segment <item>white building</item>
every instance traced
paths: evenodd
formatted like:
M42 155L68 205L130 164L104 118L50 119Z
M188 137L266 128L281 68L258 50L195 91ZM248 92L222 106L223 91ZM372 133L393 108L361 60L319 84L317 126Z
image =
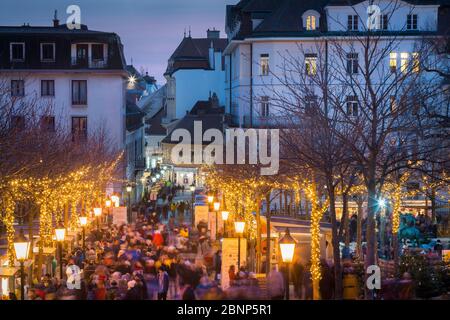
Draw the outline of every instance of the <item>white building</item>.
M213 30L207 30L207 38L192 38L191 35L185 37L169 59L167 69L165 75L167 82L167 94L166 123L176 119L180 119L190 111L197 101L206 101L214 92L218 96L221 106L225 103L224 96L225 74L222 53L227 43L227 39L221 39L219 31Z
M74 139L86 139L101 132L105 132L107 140L116 151L124 150L125 138L125 94L126 76L123 49L119 36L114 33L93 31L82 25L81 29L70 30L64 25L59 25L59 21L55 19L53 27L37 27L26 25L20 27L0 26L0 76L2 83L8 87L11 96L26 100L32 99L43 108L51 105L51 115L46 114L50 130L64 130L68 133L72 133ZM16 123L26 123L26 117L18 113L13 116ZM121 187L117 186L115 190L119 191Z
M317 69L320 60L330 64L338 60L332 49L318 52L318 46L325 48L330 41L340 41L343 49L351 52L355 67L362 61L361 47L351 41L352 35L363 34L369 30L383 32L386 41L398 40L395 50L386 54L384 68L396 68L400 70L419 59L420 52L416 52L416 44L427 34L433 34L448 27L448 11L443 6L445 1L389 1L385 0L373 1L320 0L308 1L267 1L243 0L235 5L227 6L226 31L230 42L224 52L226 68L226 111L232 114L236 126L257 126L277 120L277 112L270 102L269 86L273 88L280 84L277 77L282 77L282 67L288 54L305 64L305 68ZM375 13L373 20L368 15L372 9ZM370 9L370 5L377 6Z

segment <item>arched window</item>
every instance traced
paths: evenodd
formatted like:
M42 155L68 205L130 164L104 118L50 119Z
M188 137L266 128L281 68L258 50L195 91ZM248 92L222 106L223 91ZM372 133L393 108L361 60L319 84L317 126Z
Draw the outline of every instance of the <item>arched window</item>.
M316 28L316 17L313 15L309 15L311 16L307 16L306 23L306 30L315 30Z
M303 27L305 30L312 31L318 29L319 25L320 14L317 11L313 10L309 10L305 12L304 12L302 16L303 23Z

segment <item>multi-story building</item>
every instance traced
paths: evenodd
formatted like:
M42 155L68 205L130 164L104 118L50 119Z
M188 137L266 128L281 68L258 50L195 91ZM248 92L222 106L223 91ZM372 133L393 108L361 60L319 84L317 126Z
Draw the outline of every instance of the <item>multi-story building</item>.
M184 37L181 43L170 57L165 75L167 82L167 90L166 123L176 119L181 119L185 114L191 110L197 101L206 100L214 93L218 96L220 104L224 105L224 84L225 74L222 53L227 44L227 39L221 39L219 30L207 30L207 38L192 38L190 34Z
M83 24L80 29L69 30L66 25L59 25L59 21L55 19L52 26L0 26L0 71L2 83L9 87L10 94L24 99L33 99L38 106L51 106L51 114L46 114L47 121L53 130L65 130L75 138L86 139L101 132L105 133L112 148L118 151L124 150L125 138L125 89L127 76L121 40L117 34L90 30ZM24 114L15 114L16 120L26 121Z
M280 83L279 77L283 77L283 66L290 68L292 73L299 72L294 65L287 66L287 57L291 55L292 61L297 58L296 63L305 63L301 67L306 77L315 73L322 63L332 64L341 59L331 47L327 50L327 43L340 42L342 50L348 50L347 71L357 73L358 63L362 63L363 56L360 42L351 40L371 30L380 42L396 40L395 49L387 53L383 67L404 71L409 66L420 60L420 52L416 52L416 45L425 35L436 34L447 29L448 9L448 1L388 1L384 0L374 1L317 0L311 1L242 0L235 5L227 6L226 29L229 42L224 52L226 69L226 111L232 114L236 125L247 126L255 126L267 124L276 121L279 115L271 102L270 91ZM379 38L381 33L385 38ZM347 72L344 67L343 73Z
M226 112L231 114L234 126L251 127L278 125L284 121L283 114L276 106L291 99L306 109L310 105L318 106L326 101L323 93L324 87L318 89L319 77L337 78L349 80L345 85L351 90L356 81L365 81L357 75L365 63L363 43L365 39L371 39L373 51L368 51L370 63L378 67L373 73L376 85L381 86L397 81L404 74L418 72L422 65L432 60L435 66L446 59L440 59L420 49L427 36L433 37L448 31L449 1L389 1L383 0L371 1L321 0L310 1L270 0L243 0L234 5L227 6L226 21L226 31L229 42L224 52L226 76L225 92ZM349 116L357 117L362 111L362 98L342 91L342 103ZM423 197L405 200L402 210L418 213L426 211L429 207ZM404 102L400 96L387 95L383 102L392 111ZM326 89L331 91L336 83L329 82ZM289 85L296 88L289 98ZM356 211L356 204L352 201L350 209ZM399 95L401 90L391 90ZM307 80L317 75L316 80ZM438 76L432 79L439 81Z

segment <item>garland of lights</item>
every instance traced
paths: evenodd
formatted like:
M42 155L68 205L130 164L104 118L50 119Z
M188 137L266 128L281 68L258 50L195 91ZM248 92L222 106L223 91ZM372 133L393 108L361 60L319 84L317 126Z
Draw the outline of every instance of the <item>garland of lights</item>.
M14 216L16 204L22 201L27 201L35 203L39 209L39 245L41 249L45 246L53 246L54 222L58 223L64 221L65 210L71 207L70 214L70 219L67 226L70 230L74 230L79 226L79 222L77 208L77 204L86 199L91 200L85 202L86 208L90 210L92 206L101 204L101 201L105 196L104 192L107 182L113 180L113 173L123 155L123 152L113 162L105 162L95 166L84 166L67 174L62 175L50 178L48 177L39 178L31 177L13 179L7 182L0 183L0 188L5 196L1 197L0 208L4 213L1 218L6 228L8 248L7 255L9 264L13 265L15 256L14 251L14 239L15 235L14 222Z

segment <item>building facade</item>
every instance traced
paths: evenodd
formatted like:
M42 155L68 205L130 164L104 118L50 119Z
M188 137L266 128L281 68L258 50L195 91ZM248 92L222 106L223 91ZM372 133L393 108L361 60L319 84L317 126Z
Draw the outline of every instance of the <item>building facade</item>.
M33 104L37 107L36 113L45 112L45 122L52 131L62 130L65 134L72 134L72 139L82 141L91 137L102 136L111 148L117 152L124 150L125 142L125 91L126 81L125 62L121 40L117 34L90 30L83 24L80 29L70 30L64 25L60 25L56 18L51 27L43 27L24 25L19 27L7 26L0 26L0 81L5 92L11 95L11 101L20 101L24 103ZM14 109L11 124L16 125L26 125L27 117L18 109ZM121 191L122 185L112 185L110 191Z

